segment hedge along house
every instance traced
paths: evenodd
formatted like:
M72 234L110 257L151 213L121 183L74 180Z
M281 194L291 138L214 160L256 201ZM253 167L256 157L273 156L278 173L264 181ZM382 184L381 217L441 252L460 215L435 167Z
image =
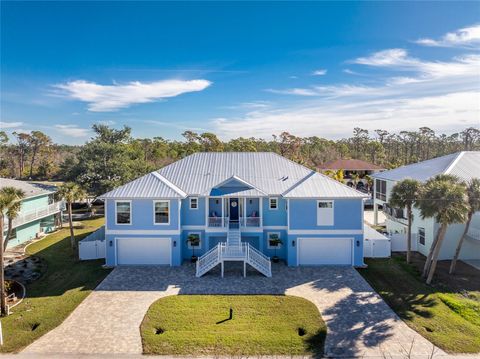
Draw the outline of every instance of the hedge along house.
M193 249L187 239L193 235L200 239L194 254L200 256L197 265L197 275L201 275L218 264L230 260L242 260L269 276L269 258L275 254L291 266L304 265L363 265L363 201L365 195L340 183L274 153L196 153L124 185L101 196L106 202L106 265L178 265L191 257ZM280 238L282 244L274 246L269 239Z
M407 233L406 209L402 208L390 208L388 203L392 189L397 182L407 178L411 178L423 182L440 174L448 174L456 176L461 180L467 182L474 178L480 178L480 151L464 151L404 166L388 171L377 173L373 176L375 180L374 193L374 223L378 225L378 212L381 207L386 216L386 230L399 239L398 250L402 251L406 249ZM440 224L433 218L422 219L418 209L414 208L413 212L412 233L412 248L417 251L427 256ZM470 227L460 253L460 258L464 260L480 260L480 212L476 212L472 219ZM445 260L452 259L460 237L465 229L465 223L449 225L438 259ZM391 250L395 250L393 242Z
M32 239L40 237L45 234L53 231L61 225L61 213L64 207L63 202L54 200L57 187L38 183L10 179L0 178L0 188L7 187L14 187L23 191L25 195L21 202L21 209L19 214L13 221L13 228L8 245L9 248L20 244ZM8 219L5 217L4 235L6 236L8 228Z

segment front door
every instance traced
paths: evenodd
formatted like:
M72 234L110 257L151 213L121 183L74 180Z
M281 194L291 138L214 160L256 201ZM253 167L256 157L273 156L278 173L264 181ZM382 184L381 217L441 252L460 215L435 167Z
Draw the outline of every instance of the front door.
M233 221L238 221L239 219L239 203L238 198L231 198L229 199L230 205L230 220Z

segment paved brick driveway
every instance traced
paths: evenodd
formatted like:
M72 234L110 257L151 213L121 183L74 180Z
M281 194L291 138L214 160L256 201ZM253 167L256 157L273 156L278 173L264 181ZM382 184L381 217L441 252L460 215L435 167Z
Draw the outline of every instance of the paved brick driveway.
M241 267L226 265L225 278L221 279L217 271L200 278L195 278L193 266L185 265L179 268L159 267L125 267L115 269L79 306L60 326L45 335L25 349L24 353L37 354L53 353L118 354L140 354L142 349L139 327L146 311L153 301L165 296L180 294L287 294L303 297L315 303L327 324L326 355L334 357L403 357L413 343L412 356L426 357L432 350L432 344L404 324L354 269L346 267L315 267L291 268L281 265L274 265L272 278L266 278L251 270L246 278L241 277ZM437 349L438 356L445 354Z

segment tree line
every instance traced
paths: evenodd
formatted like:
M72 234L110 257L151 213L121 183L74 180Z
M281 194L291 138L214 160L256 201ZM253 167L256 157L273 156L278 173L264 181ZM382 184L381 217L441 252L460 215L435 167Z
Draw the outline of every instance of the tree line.
M416 131L402 131L398 133L392 133L385 130L376 130L372 133L365 129L355 128L351 137L337 140L331 140L315 136L301 137L285 132L278 135L273 135L271 139L249 138L240 137L226 141L220 140L216 134L208 132L200 133L185 131L182 135L184 140L169 140L162 137L144 138L132 138L130 127L116 129L103 125L97 124L92 126L94 136L83 145L75 146L53 143L50 137L40 131L33 131L29 133L13 133L10 139L5 132L0 131L0 176L19 179L73 181L80 185L93 195L98 195L138 177L196 152L249 151L272 151L313 169L317 169L325 162L341 158L354 158L368 161L388 169L464 150L480 150L480 129L468 128L460 132L449 135L437 134L430 128L423 127Z

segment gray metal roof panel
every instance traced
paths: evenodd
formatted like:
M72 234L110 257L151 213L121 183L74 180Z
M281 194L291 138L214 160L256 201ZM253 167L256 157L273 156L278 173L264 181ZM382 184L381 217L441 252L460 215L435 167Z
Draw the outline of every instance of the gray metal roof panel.
M458 176L461 179L467 181L473 178L480 178L480 151L467 151L463 152L459 152L424 161L404 166L392 170L374 174L372 177L382 179L397 181L407 178L412 178L423 182L439 174L450 174Z
M40 183L16 180L14 179L0 178L0 188L9 187L13 187L22 190L25 194L25 198L33 197L45 194L53 193L57 191L57 187L51 185Z

